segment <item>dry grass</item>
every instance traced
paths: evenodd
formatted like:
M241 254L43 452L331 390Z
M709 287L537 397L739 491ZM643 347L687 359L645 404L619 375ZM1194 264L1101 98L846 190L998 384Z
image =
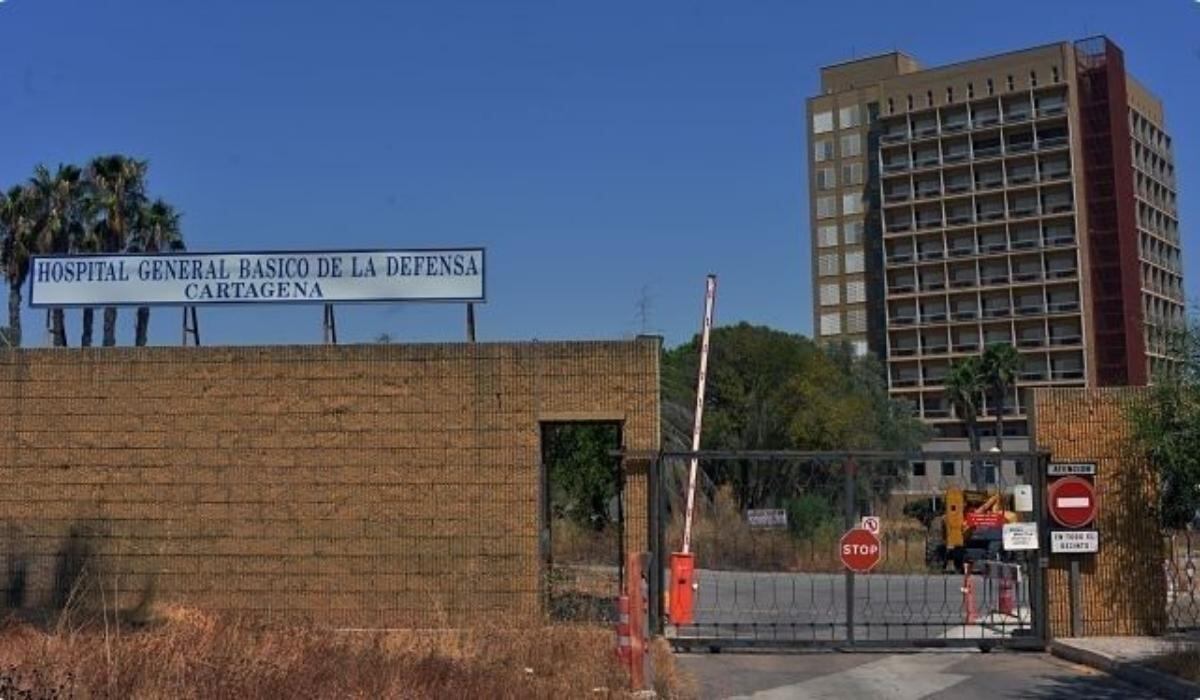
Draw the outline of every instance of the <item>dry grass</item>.
M696 567L721 570L754 570L761 571L838 573L843 570L838 551L843 529L840 522L820 526L810 536L800 537L786 530L755 529L749 526L729 487L721 487L711 501L698 499L693 532L693 549L696 553ZM885 527L882 535L883 557L876 571L883 573L923 573L927 571L925 560L926 530L917 520L905 517L885 517ZM680 509L676 509L676 514L669 526L667 536L667 547L678 547L682 539L683 524Z
M616 566L619 556L618 527L612 526L600 531L583 527L568 519L556 518L551 523L551 543L553 562L565 564L583 564Z
M139 630L96 624L48 631L11 620L0 629L0 697L47 698L275 698L286 697L403 698L481 697L508 698L627 697L627 682L613 655L613 631L602 627L560 626L523 630L488 629L432 632L344 633L299 626L273 627L213 616L195 610L168 608L165 621ZM660 664L661 695L688 698L688 687L678 674L669 654L656 654Z
M1154 660L1151 665L1159 670L1193 682L1200 682L1200 648L1193 647L1189 649L1182 649Z

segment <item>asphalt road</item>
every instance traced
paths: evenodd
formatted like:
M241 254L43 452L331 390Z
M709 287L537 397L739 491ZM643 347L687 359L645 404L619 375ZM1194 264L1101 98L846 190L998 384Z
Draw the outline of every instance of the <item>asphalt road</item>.
M1146 700L1157 697L1102 673L1039 653L942 651L904 654L853 654L823 653L775 655L753 653L685 654L678 656L681 665L697 679L701 698L751 698L755 700L810 700L870 698L874 700L993 700L1023 698L1038 700Z
M771 637L786 640L844 641L846 637L846 580L842 574L737 572L701 570L697 572L696 625L676 630L679 637L717 637L730 638ZM958 575L918 574L868 574L855 577L853 593L855 634L857 640L910 640L1009 636L1021 626L1013 619L986 615L997 607L998 586L979 576L973 576L976 617L991 623L987 628L968 623L964 603L964 578ZM1016 610L1028 607L1025 585L1015 588Z

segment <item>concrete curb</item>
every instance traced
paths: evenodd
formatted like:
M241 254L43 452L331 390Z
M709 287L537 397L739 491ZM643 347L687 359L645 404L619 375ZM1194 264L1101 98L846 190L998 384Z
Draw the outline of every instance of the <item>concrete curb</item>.
M1200 684L1183 680L1135 663L1122 662L1102 653L1080 648L1058 640L1050 642L1049 651L1054 656L1103 671L1137 686L1142 687L1171 700L1200 700Z

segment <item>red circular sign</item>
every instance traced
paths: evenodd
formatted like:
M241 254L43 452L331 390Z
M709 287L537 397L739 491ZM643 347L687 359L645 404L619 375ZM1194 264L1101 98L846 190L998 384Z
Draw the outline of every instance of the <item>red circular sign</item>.
M859 573L866 573L879 563L881 556L881 546L879 538L869 531L861 528L855 528L846 532L840 540L839 549L841 561L846 568Z
M1097 506L1094 488L1091 482L1078 476L1070 476L1057 479L1050 484L1048 492L1050 516L1062 526L1070 528L1079 528L1090 524L1096 516Z

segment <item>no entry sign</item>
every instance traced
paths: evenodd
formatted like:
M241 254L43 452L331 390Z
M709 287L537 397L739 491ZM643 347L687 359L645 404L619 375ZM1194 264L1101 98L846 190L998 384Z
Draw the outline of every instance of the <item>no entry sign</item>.
M1059 524L1068 528L1080 528L1089 524L1095 519L1097 508L1094 486L1089 480L1076 476L1069 476L1054 480L1049 487L1049 509L1051 517Z
M867 573L878 564L881 556L881 548L880 541L874 533L862 528L855 528L848 531L842 536L839 547L841 561L846 568L857 573Z

